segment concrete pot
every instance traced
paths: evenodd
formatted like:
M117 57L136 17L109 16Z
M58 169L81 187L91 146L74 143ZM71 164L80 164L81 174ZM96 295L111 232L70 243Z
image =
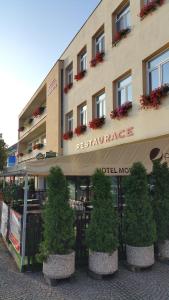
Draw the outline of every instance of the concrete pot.
M164 240L166 241L160 242L158 244L158 252L159 258L164 259L169 259L169 240Z
M153 265L154 263L154 245L153 245L146 247L138 247L127 245L126 246L127 263L130 265L140 267L148 267Z
M97 252L90 250L89 253L89 270L97 274L104 275L112 274L118 270L118 250L116 250L112 253L108 254L110 253Z
M74 251L69 254L63 255L55 254L57 255L49 255L46 261L44 262L43 263L43 273L47 278L52 279L62 279L70 277L75 271L75 253Z

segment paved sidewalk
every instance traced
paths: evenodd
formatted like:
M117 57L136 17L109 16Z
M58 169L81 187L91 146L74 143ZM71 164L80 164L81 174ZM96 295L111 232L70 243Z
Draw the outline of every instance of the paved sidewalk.
M97 281L88 277L85 271L77 271L74 279L70 281L69 280L61 283L56 287L51 287L47 286L40 272L34 273L19 273L12 259L1 240L0 241L0 300L124 300L143 300L141 299L150 300L169 300L169 265L160 263L156 263L152 270L135 273L128 271L122 266L120 266L119 271L112 279L102 280Z

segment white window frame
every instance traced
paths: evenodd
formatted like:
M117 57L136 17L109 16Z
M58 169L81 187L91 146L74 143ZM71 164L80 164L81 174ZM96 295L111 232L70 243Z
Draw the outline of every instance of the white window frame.
M146 64L146 71L147 77L146 75L147 87L147 92L149 93L151 92L149 78L149 74L153 71L157 69L158 69L158 86L159 88L162 84L163 79L162 68L163 65L169 62L169 57L162 61L157 65L153 67L150 68L149 65L149 63L158 57L159 57L164 53L168 51L169 51L169 49L166 50L148 60Z
M95 101L95 114L96 118L98 118L105 117L106 115L106 96L105 92L103 92L101 93L97 95L96 94ZM103 94L104 95L104 99L100 99L100 98ZM99 104L99 113L98 115L97 108ZM102 115L101 116L100 111L102 111ZM100 108L101 106L101 110Z
M116 96L117 102L116 100L117 104L117 107L121 106L122 105L124 104L122 103L120 103L119 98L119 91L123 90L124 88L125 92L125 99L124 103L128 101L128 87L131 86L132 88L132 76L131 74L129 75L124 77L117 81L116 90L117 91ZM120 83L121 82L127 79L127 78L131 77L131 82L122 87L119 87ZM133 99L129 100L132 101L132 100Z
M125 25L123 29L126 29L131 27L131 22L128 27L126 17L128 14L129 12L130 14L130 4L128 4L128 5L124 7L121 11L122 12L117 13L115 22L116 24L116 29L118 32L118 22L121 22L122 19L124 23L124 25ZM130 16L130 22L131 20L131 14Z
M87 51L86 51L82 53L81 52L79 59L80 71L83 72L81 71L86 71L87 69Z
M73 131L73 112L71 112L67 114L66 119L66 127L67 131Z
M66 84L72 84L73 82L73 65L69 66L66 68Z
M105 36L104 32L102 32L96 36L95 41L95 53L99 53L97 52L101 53L105 51ZM97 49L98 46L98 51Z
M87 104L83 104L85 105L81 105L79 109L79 119L80 117L79 121L80 125L87 125ZM83 120L81 123L81 115Z

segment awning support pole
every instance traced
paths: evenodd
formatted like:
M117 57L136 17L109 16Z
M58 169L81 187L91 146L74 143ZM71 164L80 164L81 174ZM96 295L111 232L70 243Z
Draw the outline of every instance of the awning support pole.
M28 191L28 175L26 174L24 178L24 183L25 181L24 188L24 204L23 213L22 230L22 241L21 246L22 244L21 251L21 273L23 270L25 255L25 251L26 235L26 230L27 214L27 207Z

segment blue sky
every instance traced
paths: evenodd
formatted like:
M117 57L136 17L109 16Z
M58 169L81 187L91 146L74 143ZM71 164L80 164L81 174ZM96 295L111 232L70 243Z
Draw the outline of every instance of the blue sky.
M64 0L60 1L56 0L30 0L26 1L16 0L0 0L0 84L1 88L0 101L0 130L7 144L11 145L17 141L18 116L22 109L36 90L55 62L59 57L93 10L101 0L86 0L82 1L72 0Z

